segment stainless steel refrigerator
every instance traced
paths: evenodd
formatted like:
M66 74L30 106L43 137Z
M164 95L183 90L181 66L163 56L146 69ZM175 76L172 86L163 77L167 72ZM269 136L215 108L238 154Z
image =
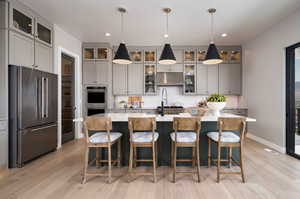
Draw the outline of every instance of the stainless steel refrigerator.
M56 149L57 145L57 122L58 82L57 75L48 73L33 69L20 66L16 66L10 65L9 68L9 168L22 167L27 162Z

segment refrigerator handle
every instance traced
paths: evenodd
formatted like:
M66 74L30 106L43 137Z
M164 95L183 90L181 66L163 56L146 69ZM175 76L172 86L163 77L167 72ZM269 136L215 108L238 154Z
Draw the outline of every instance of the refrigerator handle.
M38 77L36 80L36 85L37 93L36 91L37 102L36 107L37 105L37 113L39 113L40 113L41 110L39 109L41 109L40 104L41 97L40 96L40 82ZM38 115L38 116L40 120L41 115L39 114Z
M42 77L42 118L47 118L48 116L48 107L49 103L48 99L49 93L49 85L48 78Z

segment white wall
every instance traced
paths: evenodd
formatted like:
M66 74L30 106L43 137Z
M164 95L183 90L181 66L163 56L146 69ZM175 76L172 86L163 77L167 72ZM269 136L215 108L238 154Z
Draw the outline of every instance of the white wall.
M82 42L70 34L66 32L57 25L55 23L54 28L54 72L58 74L59 78L58 89L59 94L58 95L58 148L62 147L61 146L61 108L61 52L65 53L75 58L75 102L77 109L75 114L77 118L81 117L82 113L81 112L82 107L81 106L82 91L81 87L82 67L81 61L82 55L81 44ZM81 128L80 123L77 123L75 129L75 137L78 138L81 136L80 130Z
M246 42L242 45L244 54L243 62L244 70L244 77L245 83L244 90L249 110L248 111L249 116L256 118L257 122L249 125L249 131L260 140L264 140L275 146L279 150L284 151L285 147L285 48L300 41L300 9L297 12L292 14L262 34L261 34L251 41Z
M197 106L198 103L206 98L208 96L184 96L183 94L182 87L164 87L167 89L168 95L168 105L181 105L185 107L193 106ZM161 96L161 91L163 87L159 87L158 89L158 93L160 93L156 96L143 96L143 100L144 102L143 107L146 108L155 108L158 106L160 106L162 97ZM226 107L229 108L245 108L246 106L245 101L244 103L243 97L232 96L228 96L227 98L227 102ZM115 98L115 104L117 107L118 102L122 100L128 101L128 97L124 96L118 96L116 97Z

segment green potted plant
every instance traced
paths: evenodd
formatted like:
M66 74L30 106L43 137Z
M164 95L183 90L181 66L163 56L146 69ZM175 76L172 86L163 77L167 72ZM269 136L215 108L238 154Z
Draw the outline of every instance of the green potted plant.
M226 104L226 97L223 95L215 93L216 94L211 94L207 99L207 104L208 108L212 111L214 116L220 116L220 111L225 108Z
M120 108L127 108L127 102L124 100L119 101L118 103L120 106Z

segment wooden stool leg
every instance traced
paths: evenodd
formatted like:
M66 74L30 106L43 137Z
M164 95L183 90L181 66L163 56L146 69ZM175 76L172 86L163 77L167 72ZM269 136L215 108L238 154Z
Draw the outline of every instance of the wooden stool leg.
M220 180L220 166L221 152L221 148L219 144L218 145L218 150L217 165L217 180L218 184Z
M158 145L156 140L155 144L155 148L156 158L156 168L158 168Z
M174 161L173 163L174 155L174 143L175 142L171 141L171 168L175 167L174 166Z
M108 150L108 183L111 183L111 168L112 170L111 165L111 146L109 143Z
M175 142L174 141L174 146L173 161L173 181L175 184L176 180L176 160L177 156L176 158L177 154L177 147Z
M153 164L153 178L154 184L156 181L156 152L155 147L156 149L155 144L154 142L152 145L152 150Z
M99 150L102 148L99 147L97 148L96 149L96 167L99 168L100 166L100 155L101 151Z
M240 165L242 178L242 182L245 183L244 169L243 166L243 148L241 144L240 149Z
M232 160L231 162L232 158L232 147L228 147L228 167L231 168Z
M118 156L117 154L118 158L118 165L116 166L120 167L121 165L121 139L119 139L118 144Z
M136 162L137 158L137 147L133 147L133 153L134 151L133 155L134 153L133 158L133 167L135 168L137 164Z
M132 177L132 173L133 161L133 145L134 144L130 143L130 149L129 164L129 169L128 173L130 177Z
M192 147L192 167L194 168L196 164L196 147Z
M89 147L86 146L85 157L84 166L83 173L82 184L85 184L86 182L86 175L88 166L89 156Z
M208 168L212 167L211 166L211 141L209 137L208 139Z
M198 178L198 182L200 182L200 156L199 143L197 143L196 149L197 163L197 170Z

